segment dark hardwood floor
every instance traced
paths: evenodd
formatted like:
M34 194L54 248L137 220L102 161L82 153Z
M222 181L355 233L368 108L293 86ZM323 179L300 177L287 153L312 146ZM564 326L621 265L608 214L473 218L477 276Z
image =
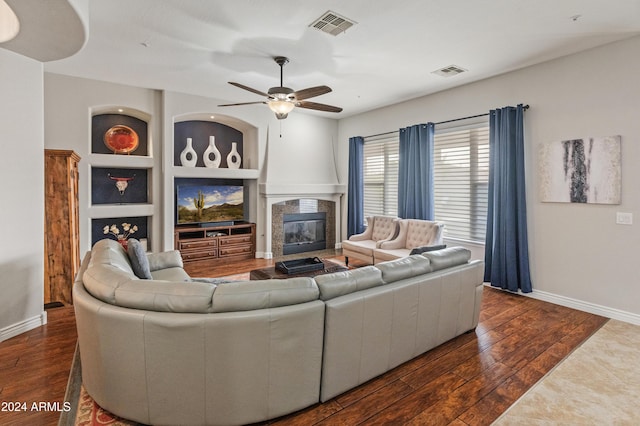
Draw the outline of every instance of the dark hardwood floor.
M493 421L545 374L606 322L606 318L485 287L479 326L476 330L458 337L374 379L323 404L318 404L296 413L265 423L276 425L431 425L488 425ZM56 425L59 412L30 410L32 402L63 402L68 377L77 338L72 307L49 309L47 325L0 343L0 403L25 402L28 410L15 412L0 411L0 425ZM203 267L190 266L186 269L193 276L227 276L274 264L273 260L256 259L217 267L213 271Z

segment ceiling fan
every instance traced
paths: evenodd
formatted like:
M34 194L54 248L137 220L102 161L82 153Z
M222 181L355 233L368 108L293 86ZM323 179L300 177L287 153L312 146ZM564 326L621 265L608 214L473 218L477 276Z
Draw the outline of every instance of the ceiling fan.
M280 66L280 86L270 88L267 93L252 88L235 82L229 82L229 84L262 96L267 97L266 101L249 102L219 105L220 107L244 105L257 104L267 104L274 113L278 119L285 119L292 110L297 107L328 112L341 112L342 108L314 102L307 101L307 99L325 94L333 90L329 87L324 85L309 88L297 91L283 86L283 66L289 62L287 57L278 56L273 58L276 63Z

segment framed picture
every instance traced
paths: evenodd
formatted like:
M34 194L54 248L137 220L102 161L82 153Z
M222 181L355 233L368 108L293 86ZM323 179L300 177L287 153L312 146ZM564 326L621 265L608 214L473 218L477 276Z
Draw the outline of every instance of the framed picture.
M598 204L621 204L621 136L608 136L606 137L588 137L547 143L541 145L539 154L540 198L542 202L591 203Z

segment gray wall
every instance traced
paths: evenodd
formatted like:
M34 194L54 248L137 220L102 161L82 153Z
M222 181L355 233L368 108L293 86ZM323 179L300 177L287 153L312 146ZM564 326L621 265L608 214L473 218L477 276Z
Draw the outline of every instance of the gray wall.
M0 169L0 180L2 184L3 204L0 210L0 233L3 239L0 248L0 341L40 325L47 320L43 311L44 243L43 233L44 211L44 162L43 121L43 74L42 63L0 48L0 146L2 150L2 165Z
M637 189L640 178L640 122L638 118L640 93L640 36L629 39L482 81L341 120L339 125L340 159L339 168L347 175L348 137L358 135L365 136L427 121L435 122L487 112L493 108L524 103L532 106L525 114L527 207L532 277L535 297L640 324L640 282L636 261L640 252L640 194ZM540 144L577 137L622 135L622 203L618 205L543 203L539 201L537 152ZM631 226L615 224L616 212L630 212L635 214L635 224Z

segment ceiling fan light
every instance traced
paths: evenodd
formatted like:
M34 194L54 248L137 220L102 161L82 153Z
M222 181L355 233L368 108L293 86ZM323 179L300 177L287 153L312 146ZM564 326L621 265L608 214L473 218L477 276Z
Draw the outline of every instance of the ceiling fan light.
M20 28L20 24L18 19L15 13L10 7L4 0L0 0L0 43L8 41L14 38L18 33Z
M271 110L277 114L284 115L286 119L286 115L294 109L295 105L294 103L286 100L281 100L277 99L268 101L268 105Z

